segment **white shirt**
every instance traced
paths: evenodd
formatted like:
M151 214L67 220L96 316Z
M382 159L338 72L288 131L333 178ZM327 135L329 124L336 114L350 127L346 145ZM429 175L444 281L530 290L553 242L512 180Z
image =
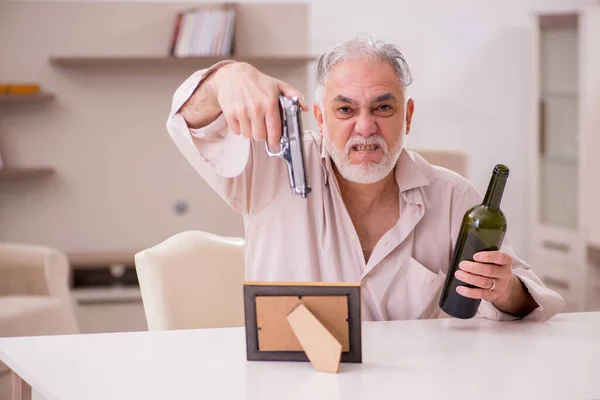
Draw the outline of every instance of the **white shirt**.
M463 215L470 207L481 202L483 198L466 179L450 170L429 164L417 154L403 150L395 169L395 175L400 191L400 217L396 225L382 236L366 263L358 237L343 201L329 157L322 147L320 136L308 130L304 135L307 178L312 190L306 199L291 193L284 160L267 156L263 142L255 142L230 133L223 114L203 129L189 129L179 110L206 74L224 63L219 63L206 70L196 71L174 93L171 111L166 125L169 133L177 146L189 162L226 203L243 216L245 229L246 279L256 281L294 281L361 282L362 320L395 320L442 317L447 315L437 306ZM513 257L513 272L524 284L539 306L526 319L546 320L562 310L564 302L561 296L544 285L529 266L515 255L507 233L501 249ZM495 319L516 319L483 300L478 312L480 316Z

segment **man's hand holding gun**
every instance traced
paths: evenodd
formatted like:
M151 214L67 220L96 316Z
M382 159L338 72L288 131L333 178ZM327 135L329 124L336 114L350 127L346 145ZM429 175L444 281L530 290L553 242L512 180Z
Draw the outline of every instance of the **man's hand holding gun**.
M287 162L290 185L293 193L305 197L311 190L307 184L304 166L301 115L300 111L309 111L301 93L287 83L264 74L249 64L241 62L234 62L220 67L203 80L189 100L182 106L181 113L190 128L200 128L211 123L223 113L231 132L249 139L265 141L266 151L272 156L279 156Z

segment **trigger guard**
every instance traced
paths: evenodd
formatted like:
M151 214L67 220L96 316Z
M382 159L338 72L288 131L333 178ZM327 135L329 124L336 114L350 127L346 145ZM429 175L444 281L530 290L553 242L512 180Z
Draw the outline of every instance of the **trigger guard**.
M284 159L285 161L285 153L289 145L285 140L284 142L283 137L281 141L280 139L280 150L278 153L274 153L269 150L268 144L268 140L265 140L265 147L267 154L271 157L279 157Z

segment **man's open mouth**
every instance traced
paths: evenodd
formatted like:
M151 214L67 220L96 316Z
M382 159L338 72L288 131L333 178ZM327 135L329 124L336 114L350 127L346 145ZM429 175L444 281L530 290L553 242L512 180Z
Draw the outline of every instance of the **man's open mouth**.
M370 145L358 145L352 146L352 150L357 151L373 151L378 149L379 147L378 145L374 144Z

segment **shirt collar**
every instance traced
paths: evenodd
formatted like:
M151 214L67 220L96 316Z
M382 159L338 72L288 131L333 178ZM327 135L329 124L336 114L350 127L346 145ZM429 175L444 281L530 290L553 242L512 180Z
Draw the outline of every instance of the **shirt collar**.
M419 187L429 185L429 181L427 177L419 167L415 161L412 153L405 149L403 149L397 162L395 168L395 178L402 193Z
M412 153L403 148L395 167L395 177L401 192L405 192L419 187L428 185L429 181L424 173L420 170L412 156ZM325 148L322 139L321 142L321 164L323 172L324 181L327 186L329 183L329 177L333 172L332 160Z

